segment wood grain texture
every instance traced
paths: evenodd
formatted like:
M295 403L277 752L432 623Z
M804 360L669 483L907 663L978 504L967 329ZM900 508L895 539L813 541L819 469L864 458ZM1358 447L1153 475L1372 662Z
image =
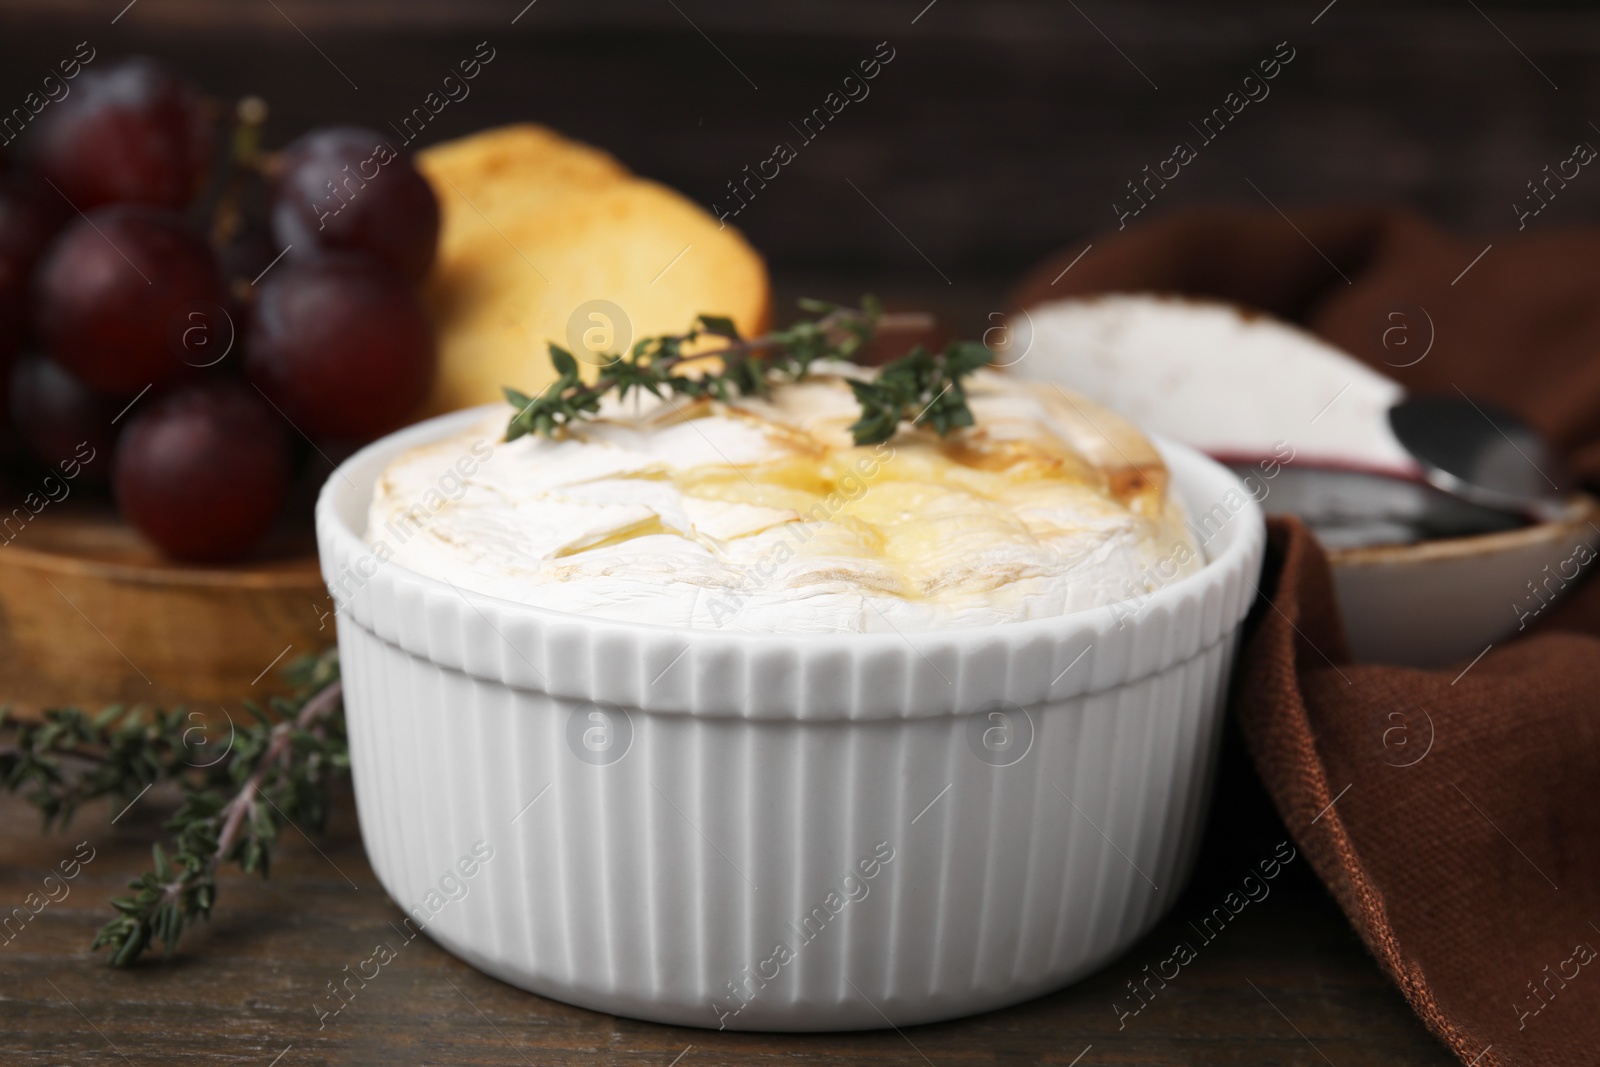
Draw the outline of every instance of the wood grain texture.
M888 1064L975 1067L999 1064L1096 1065L1444 1065L1454 1061L1422 1029L1377 970L1301 858L1284 867L1266 898L1247 907L1207 944L1189 926L1217 907L1284 835L1234 739L1224 751L1223 786L1196 878L1170 916L1126 955L1077 986L1017 1007L945 1024L853 1034L739 1034L661 1026L593 1013L522 992L471 970L423 937L402 946L399 908L389 901L365 863L348 796L315 850L293 830L287 831L270 881L225 874L215 920L189 934L178 955L116 972L86 948L107 914L106 899L149 862L149 845L171 800L154 791L111 828L113 809L86 809L72 833L40 836L31 811L15 800L0 800L0 915L19 905L82 840L97 850L61 902L50 904L0 945L0 1062L16 1066L234 1064L285 1067L338 1064L569 1065L716 1067ZM1126 985L1168 956L1179 938L1197 946L1197 958L1120 1029L1113 1003L1132 1004ZM383 941L397 956L324 1028L313 1005Z
M107 502L69 500L46 506L0 548L0 681L5 699L24 712L71 704L94 708L114 703L188 704L206 709L280 691L276 671L268 668L333 643L331 609L306 529L276 530L251 559L235 565L207 567L178 565L166 560L117 518Z

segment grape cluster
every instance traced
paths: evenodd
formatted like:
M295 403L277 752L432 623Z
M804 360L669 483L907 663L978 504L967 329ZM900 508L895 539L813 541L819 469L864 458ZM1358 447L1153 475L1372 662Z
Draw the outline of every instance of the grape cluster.
M345 449L401 425L426 397L436 368L435 337L415 288L433 264L440 210L430 187L408 160L375 131L350 127L314 129L277 153L262 153L257 135L266 112L258 100L231 115L183 75L153 60L136 58L84 73L74 92L39 122L16 165L0 156L0 392L0 412L9 411L11 449L55 470L90 453L81 481L110 485L123 516L172 558L195 561L234 559L251 549L281 514L308 457ZM264 206L250 218L251 195Z

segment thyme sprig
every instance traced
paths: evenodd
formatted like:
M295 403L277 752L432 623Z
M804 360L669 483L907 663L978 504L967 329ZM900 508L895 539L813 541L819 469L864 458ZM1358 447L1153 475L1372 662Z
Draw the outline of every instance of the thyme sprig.
M0 787L21 795L42 813L46 827L68 822L83 803L102 797L115 798L114 813L158 782L176 783L182 801L163 827L171 836L167 849L153 844L153 868L128 884L133 894L110 901L118 915L100 929L91 948L109 948L113 965L129 966L157 939L169 955L187 926L210 915L216 899L218 867L235 862L246 872L268 873L273 849L284 823L319 831L329 818L331 785L348 773L349 756L336 651L298 661L284 672L294 688L291 698L272 697L265 708L247 703L253 723L231 727L229 747L219 756L190 712L112 708L92 717L75 708L46 710L40 723L9 721L0 713L0 733L14 736L0 747Z
M518 409L506 428L507 442L529 433L556 437L568 426L598 414L603 397L614 392L622 400L635 389L653 395L728 400L736 396L767 396L772 383L802 379L819 360L852 360L878 333L925 328L929 318L919 314L890 314L868 295L856 309L813 300L800 300L800 308L817 316L753 338L742 338L731 318L702 314L686 333L650 337L637 342L627 355L612 354L593 383L584 382L576 357L556 343L549 344L549 357L558 377L535 398L506 386L505 397ZM891 439L902 421L933 428L941 435L974 423L961 380L990 360L989 349L977 342L954 342L938 355L919 347L884 365L875 381L850 381L863 415L851 428L856 444L871 444ZM716 358L722 365L694 375L682 373L682 368ZM723 343L688 351L704 338L718 338Z

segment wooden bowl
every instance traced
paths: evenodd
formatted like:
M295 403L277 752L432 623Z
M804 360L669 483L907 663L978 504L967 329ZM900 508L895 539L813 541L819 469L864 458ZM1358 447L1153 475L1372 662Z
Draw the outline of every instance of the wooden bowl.
M282 524L247 561L222 566L181 565L164 559L115 513L108 501L78 498L45 505L36 516L19 507L0 532L0 699L24 715L44 707L71 705L94 709L113 703L237 707L244 699L261 700L283 689L278 669L298 656L334 644L333 606L321 579L309 524Z

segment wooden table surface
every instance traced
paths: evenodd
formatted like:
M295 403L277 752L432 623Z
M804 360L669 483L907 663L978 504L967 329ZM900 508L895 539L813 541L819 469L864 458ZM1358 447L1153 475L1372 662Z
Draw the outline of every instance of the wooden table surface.
M214 920L190 932L170 961L157 956L131 970L113 970L87 947L109 910L105 902L149 863L149 848L171 803L154 790L111 826L112 808L87 808L69 832L42 835L33 811L15 798L0 799L0 912L18 905L83 840L96 851L63 900L50 904L0 948L0 1063L7 1065L251 1064L282 1067L322 1064L623 1065L687 1067L885 1063L906 1065L1047 1064L1095 1067L1102 1064L1429 1065L1455 1062L1420 1026L1366 952L1301 857L1288 864L1263 900L1248 905L1136 1016L1119 1028L1115 1003L1129 1004L1126 983L1168 956L1177 939L1198 940L1187 924L1209 911L1285 836L1234 734L1224 747L1219 791L1197 875L1177 906L1148 937L1097 975L1050 996L969 1019L905 1029L843 1034L746 1034L661 1026L590 1012L520 991L476 972L422 937L409 945L344 1011L321 1028L314 1003L346 965L365 959L402 916L367 866L348 792L316 848L287 829L269 882L231 872L223 877Z

